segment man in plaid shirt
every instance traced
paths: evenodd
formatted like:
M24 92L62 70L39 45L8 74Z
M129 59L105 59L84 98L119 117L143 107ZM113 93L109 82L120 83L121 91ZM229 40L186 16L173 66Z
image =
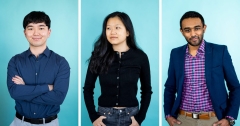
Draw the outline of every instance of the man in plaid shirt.
M164 97L164 108L166 119L170 126L180 125L185 126L208 126L212 125L219 126L217 125L225 126L234 125L238 115L240 100L240 85L235 72L230 55L225 45L219 45L207 42L203 38L206 27L202 15L194 11L189 11L184 14L180 20L180 31L187 41L186 45L176 48L171 51L169 68L168 71L168 77L165 84ZM226 90L228 89L229 91L229 95ZM227 89L226 89L225 82L226 81Z

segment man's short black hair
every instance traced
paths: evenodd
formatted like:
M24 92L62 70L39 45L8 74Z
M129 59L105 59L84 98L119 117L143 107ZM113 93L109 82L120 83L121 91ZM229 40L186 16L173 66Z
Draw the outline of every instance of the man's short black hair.
M184 19L191 18L200 18L201 21L204 27L205 24L203 16L199 13L195 11L189 11L187 12L181 17L180 22L180 27L182 30L182 22Z
M48 15L43 12L39 11L33 11L31 12L24 17L23 24L23 28L25 29L28 24L31 23L42 23L42 22L46 24L46 27L47 25L50 30L50 25L51 21Z

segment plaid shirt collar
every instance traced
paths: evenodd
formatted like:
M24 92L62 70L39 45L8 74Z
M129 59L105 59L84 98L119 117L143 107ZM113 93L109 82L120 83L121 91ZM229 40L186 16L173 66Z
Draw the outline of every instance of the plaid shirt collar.
M203 39L202 42L199 48L198 48L196 57L204 58L205 50L205 42ZM193 58L193 56L189 53L189 49L187 45L186 52L186 56L189 58Z

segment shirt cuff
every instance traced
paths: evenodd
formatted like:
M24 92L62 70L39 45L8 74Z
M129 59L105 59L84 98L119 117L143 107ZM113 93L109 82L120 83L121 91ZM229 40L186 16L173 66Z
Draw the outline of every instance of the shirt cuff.
M166 121L168 117L171 117L170 113L169 115L168 113L165 117Z
M225 116L225 118L231 118L229 119L235 120L233 117L229 116Z

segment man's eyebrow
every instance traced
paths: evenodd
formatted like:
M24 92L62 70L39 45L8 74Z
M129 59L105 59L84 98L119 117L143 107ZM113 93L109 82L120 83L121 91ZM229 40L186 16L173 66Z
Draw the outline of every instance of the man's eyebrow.
M28 27L34 27L31 25L27 25L29 26L25 26Z
M192 29L190 27L186 27L182 29L185 29L183 30Z
M45 26L47 25L38 25L41 27Z
M197 25L192 28L202 27L200 25ZM189 27L184 27L186 28L182 28L185 29L192 29Z
M195 26L193 27L202 27L199 25Z

